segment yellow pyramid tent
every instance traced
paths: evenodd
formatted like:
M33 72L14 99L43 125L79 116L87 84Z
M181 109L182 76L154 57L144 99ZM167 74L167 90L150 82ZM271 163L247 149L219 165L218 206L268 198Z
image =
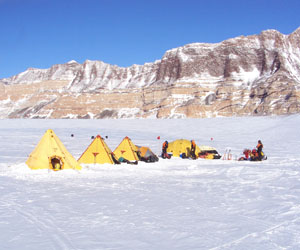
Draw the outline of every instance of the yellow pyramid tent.
M167 153L173 153L171 154L175 157L180 157L180 154L185 153L187 157L190 157L191 147L191 141L186 139L179 139L169 143L168 146ZM198 146L197 144L195 152L195 153L197 157L200 151L201 151Z
M55 170L70 169L74 169L79 170L82 168L79 164L74 158L67 150L63 144L53 131L50 129L47 130L42 138L36 147L29 156L26 162L30 169L51 169Z
M121 143L119 145L114 151L115 158L118 160L121 156L122 157L129 161L138 161L139 159L137 154L138 148L132 142L129 137L125 137Z
M97 136L80 157L78 160L79 163L92 164L97 164L95 163L102 164L107 163L111 164L115 164L114 163L112 156L112 152L103 139L100 135L97 135Z

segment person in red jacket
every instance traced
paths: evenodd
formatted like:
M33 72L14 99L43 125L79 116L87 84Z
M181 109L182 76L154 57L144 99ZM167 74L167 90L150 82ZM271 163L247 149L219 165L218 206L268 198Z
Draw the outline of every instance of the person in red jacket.
M253 161L259 161L259 156L256 149L253 149L250 155L250 160Z

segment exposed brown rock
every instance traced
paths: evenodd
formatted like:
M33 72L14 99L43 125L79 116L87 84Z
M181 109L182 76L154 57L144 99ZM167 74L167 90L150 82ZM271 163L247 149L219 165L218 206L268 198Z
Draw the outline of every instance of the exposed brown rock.
M0 80L0 118L75 118L86 119L121 118L130 117L141 118L154 117L161 118L204 117L242 115L274 115L298 113L300 109L299 99L300 95L300 27L290 35L284 35L274 30L264 31L260 34L246 37L242 36L215 44L195 43L167 51L161 60L143 65L134 65L127 68L123 68L98 61L86 61L82 65L74 61L60 65L55 65L48 70L30 69L13 77Z

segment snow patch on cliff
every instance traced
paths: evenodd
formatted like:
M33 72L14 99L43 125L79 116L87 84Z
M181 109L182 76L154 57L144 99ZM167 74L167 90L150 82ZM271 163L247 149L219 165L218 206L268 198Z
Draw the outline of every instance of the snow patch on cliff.
M260 75L260 71L256 68L255 68L251 71L246 71L241 67L239 67L239 72L233 72L232 71L231 76L234 80L241 81L244 83L252 83L257 79L258 79Z
M124 109L119 109L118 112L118 117L116 118L130 118L134 119L138 114L141 110L138 108L122 108Z

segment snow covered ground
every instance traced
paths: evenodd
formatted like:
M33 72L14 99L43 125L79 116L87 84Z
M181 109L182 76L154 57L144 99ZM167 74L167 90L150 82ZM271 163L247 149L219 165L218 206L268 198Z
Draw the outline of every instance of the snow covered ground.
M300 249L300 115L280 117L224 118L173 120L0 120L0 249L122 249L127 250L174 249ZM175 158L168 160L160 159L159 163L140 163L136 165L110 165L84 166L82 171L65 170L56 172L45 170L30 170L24 162L48 128L52 128L70 152L77 159L90 143L92 135L108 136L106 142L113 151L125 136L129 136L135 144L149 146L158 154L163 140L186 139L194 139L198 145L208 145L216 147L221 155L228 146L237 158L245 147L255 148L258 139L262 140L268 160L263 162L246 162L215 160L186 160Z

